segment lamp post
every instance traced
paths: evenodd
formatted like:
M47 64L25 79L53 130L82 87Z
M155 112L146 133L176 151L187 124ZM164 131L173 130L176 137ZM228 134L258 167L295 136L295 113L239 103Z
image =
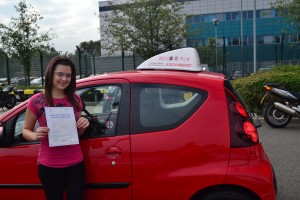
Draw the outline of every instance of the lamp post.
M216 59L215 57L216 61L216 70L217 68L217 26L219 22L219 19L218 18L214 18L213 21L214 26L215 24L215 47Z

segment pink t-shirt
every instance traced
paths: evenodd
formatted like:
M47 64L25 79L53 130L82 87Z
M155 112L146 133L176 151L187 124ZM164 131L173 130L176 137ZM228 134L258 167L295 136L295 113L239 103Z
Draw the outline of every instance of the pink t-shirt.
M54 147L49 147L49 142L48 137L44 137L41 141L40 146L38 158L38 163L50 167L58 168L62 168L70 166L78 163L82 161L83 157L82 151L80 145L70 145ZM37 119L41 127L47 127L47 124L45 115L45 111L44 107L48 107L48 104L45 97L43 93L39 93L32 96L29 100L28 105L28 109L34 113L37 117ZM55 107L73 107L68 100L68 96L60 99L53 99L53 103ZM74 107L74 112L77 121L77 115L82 109L82 102L80 97L75 93L75 100L80 104L80 108Z

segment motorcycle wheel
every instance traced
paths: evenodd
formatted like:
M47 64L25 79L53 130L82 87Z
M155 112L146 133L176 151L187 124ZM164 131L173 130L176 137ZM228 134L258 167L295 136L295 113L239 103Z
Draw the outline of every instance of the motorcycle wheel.
M10 94L5 97L5 99L4 103L5 101L4 106L8 109L9 109L13 108L16 104L16 99L15 95Z
M291 120L292 116L286 113L275 108L274 102L275 101L271 102L265 107L264 112L264 118L267 124L275 128L282 128L289 124Z

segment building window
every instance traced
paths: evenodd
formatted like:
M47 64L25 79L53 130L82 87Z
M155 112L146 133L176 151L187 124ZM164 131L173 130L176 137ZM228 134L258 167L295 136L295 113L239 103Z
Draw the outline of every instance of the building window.
M248 44L247 37L244 36L242 42L243 45L247 45Z
M274 37L274 43L279 44L277 43L281 43L281 36L279 35L275 36Z
M264 44L264 41L263 36L257 36L257 44Z
M200 21L200 15L195 15L194 18L194 23L199 23Z
M280 17L279 12L280 11L276 9L274 12L275 12L275 17Z
M240 38L235 37L233 38L232 39L232 44L233 46L240 45Z
M260 18L260 10L256 10L256 17L257 19Z
M188 24L192 24L193 22L193 16L187 16L186 19L186 23Z
M229 12L225 14L225 17L226 21L231 21L240 20L240 12Z
M275 11L273 10L261 10L260 14L260 18L270 18L275 17Z
M273 44L274 36L265 36L263 37L264 43L265 44Z
M231 13L226 13L226 21L231 21L232 20Z
M248 43L249 45L253 45L253 36L249 36L248 39Z
M298 34L291 34L293 35L289 35L289 43L294 43L298 42Z
M248 11L243 11L242 15L243 13L243 19L248 19Z
M240 38L236 37L232 37L234 38L227 38L228 44L230 46L235 46L240 45Z
M248 19L253 19L253 11L247 11L248 15Z
M219 13L215 15L217 19L218 17L219 21L224 21L224 13Z
M204 46L204 42L201 40L187 40L187 46L190 47L195 47Z
M201 18L201 22L212 22L214 18L215 18L217 17L213 14L208 14L210 15L202 15Z
M232 12L232 20L240 20L240 16L239 18L240 13L238 12Z

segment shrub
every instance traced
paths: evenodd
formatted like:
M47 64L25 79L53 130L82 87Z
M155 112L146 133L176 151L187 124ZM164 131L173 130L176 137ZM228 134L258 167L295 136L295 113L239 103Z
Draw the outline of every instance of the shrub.
M267 83L277 83L285 87L287 90L295 92L300 92L300 65L280 65L282 66L277 66L267 71L258 72L247 77L237 79L232 81L232 84L242 96L246 102L250 111L260 114L262 113L262 108L260 105L260 101L264 94L263 86Z

